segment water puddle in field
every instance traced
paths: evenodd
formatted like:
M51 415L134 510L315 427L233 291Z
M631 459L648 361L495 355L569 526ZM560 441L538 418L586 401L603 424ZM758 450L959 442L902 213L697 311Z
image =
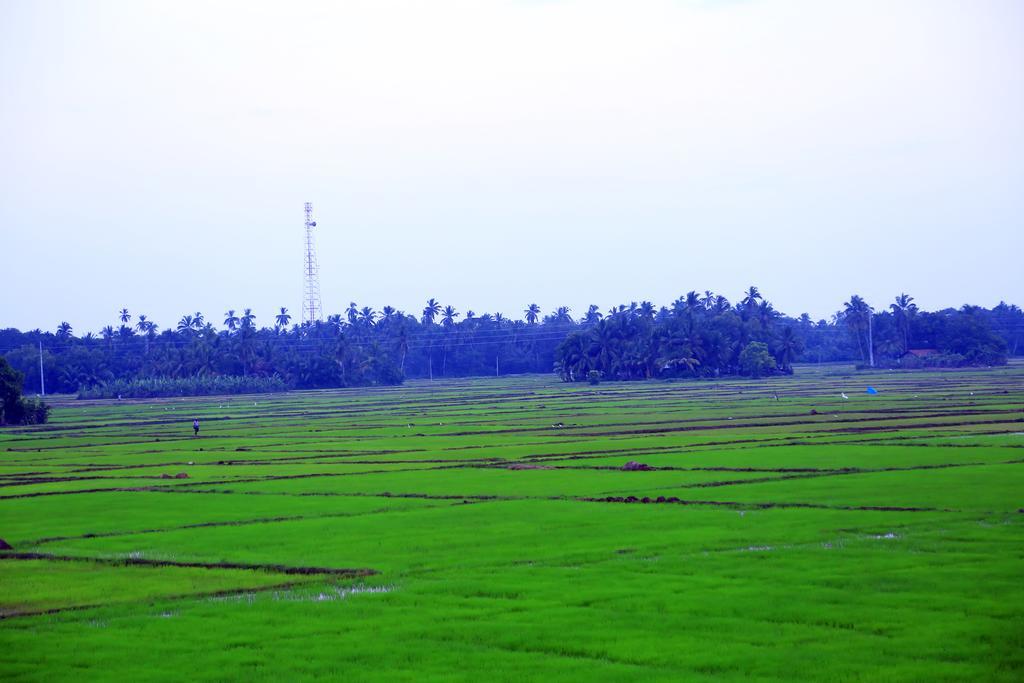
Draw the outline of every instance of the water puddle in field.
M244 602L251 605L255 600L256 596L255 592L246 592L229 595L207 597L207 601L211 602L226 603L239 603Z
M343 600L351 596L361 594L378 594L389 593L395 590L395 586L354 586L352 587L332 587L326 590L316 592L288 591L274 592L271 597L276 601L301 602L329 602Z

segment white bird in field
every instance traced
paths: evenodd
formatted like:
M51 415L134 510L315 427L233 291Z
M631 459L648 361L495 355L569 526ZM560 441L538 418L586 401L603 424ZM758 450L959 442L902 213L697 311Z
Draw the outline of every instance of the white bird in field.
M841 397L845 400L848 400L849 397L844 393L841 393Z

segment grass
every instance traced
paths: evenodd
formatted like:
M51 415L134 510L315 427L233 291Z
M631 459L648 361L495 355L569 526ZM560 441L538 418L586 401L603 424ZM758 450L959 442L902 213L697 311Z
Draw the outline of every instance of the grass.
M187 399L58 402L51 425L0 431L0 536L15 548L0 552L0 663L6 680L268 680L318 678L427 681L481 680L1017 681L1024 673L1024 364L989 370L860 374L835 366L798 368L797 376L772 380L566 385L544 376L416 382L405 387ZM650 471L621 471L628 459L651 465ZM200 417L201 437L191 437L191 420Z

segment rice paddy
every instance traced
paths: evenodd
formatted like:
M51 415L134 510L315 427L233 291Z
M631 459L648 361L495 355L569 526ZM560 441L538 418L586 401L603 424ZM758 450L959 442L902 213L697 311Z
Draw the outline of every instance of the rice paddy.
M413 382L402 387L146 401L58 401L50 425L0 430L0 536L12 549L0 551L0 662L5 680L276 680L330 678L353 680L474 680L1019 681L1024 669L1024 363L989 370L863 374L842 366L803 367L792 377L761 380L564 384L548 376Z

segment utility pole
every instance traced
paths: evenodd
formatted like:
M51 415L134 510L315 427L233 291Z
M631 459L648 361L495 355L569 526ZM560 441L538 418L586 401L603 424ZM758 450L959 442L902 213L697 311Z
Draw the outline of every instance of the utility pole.
M869 339L869 364L872 368L875 366L873 354L873 309L868 305L868 317Z
M39 340L39 360L40 382L40 395L45 396L44 372L42 350L41 344L41 340Z
M305 212L305 253L304 276L304 294L302 310L302 322L312 324L322 319L322 307L319 278L319 270L313 229L317 224L312 218L312 205L309 201L304 204Z

